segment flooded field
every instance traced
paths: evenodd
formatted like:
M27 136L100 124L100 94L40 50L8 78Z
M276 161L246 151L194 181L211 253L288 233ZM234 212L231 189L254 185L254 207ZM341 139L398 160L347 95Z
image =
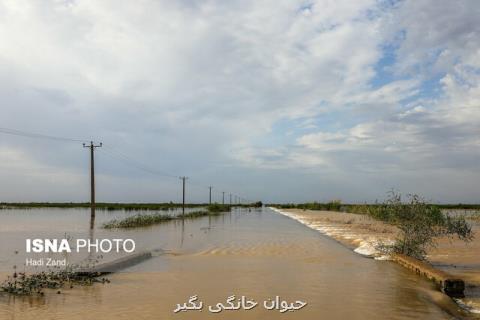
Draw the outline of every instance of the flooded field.
M455 313L456 305L447 297L435 290L431 283L392 262L366 258L333 240L267 208L256 210L238 209L220 216L181 221L173 221L151 227L131 230L104 230L99 227L104 221L137 213L118 211L98 211L96 227L93 237L104 238L133 238L137 244L137 251L161 248L165 252L126 270L109 276L111 283L62 290L61 294L49 290L43 297L16 297L0 294L0 319L201 319L216 318L245 319L384 319L451 319L461 315ZM92 236L89 231L89 211L72 209L34 209L30 210L0 210L0 255L1 279L5 279L14 264L21 266L26 237L62 238L66 234L75 238ZM278 296L287 301L301 300L307 303L304 308L280 314L278 310L267 310L260 305L250 310L225 310L218 314L209 313L208 309L174 313L177 304L183 304L194 294L207 306L223 302L231 295L244 296L259 302ZM73 256L68 258L74 260L85 257Z

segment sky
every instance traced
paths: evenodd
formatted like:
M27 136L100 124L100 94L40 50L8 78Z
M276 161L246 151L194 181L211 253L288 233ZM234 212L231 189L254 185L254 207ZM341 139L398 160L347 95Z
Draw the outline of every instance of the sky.
M435 203L480 203L480 1L420 0L416 1L346 0L301 1L291 0L186 0L172 1L150 0L63 0L28 1L22 0L0 0L0 127L79 141L43 139L0 133L0 201L89 201L89 151L82 147L82 140L104 143L95 153L97 201L130 202L181 201L181 176L187 176L187 202L208 201L208 186L213 186L213 200L221 203L222 191L248 199L269 202L341 201L350 202L381 201L392 188L404 194L416 193Z

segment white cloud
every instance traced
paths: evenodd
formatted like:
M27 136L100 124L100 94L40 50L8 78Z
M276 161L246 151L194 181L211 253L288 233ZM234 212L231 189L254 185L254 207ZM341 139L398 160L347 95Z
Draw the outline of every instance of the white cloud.
M425 171L430 166L448 168L450 177L462 176L465 168L476 168L471 159L478 155L480 112L480 56L478 19L480 7L476 1L401 1L393 7L381 1L266 1L47 1L5 0L0 3L0 66L1 126L60 135L101 139L149 165L176 174L193 174L235 188L249 189L248 185L237 185L246 176L268 188L276 188L274 181L281 170L304 170L331 175L331 181L342 172L347 176L355 171L380 172L398 177L398 172L413 170ZM48 167L65 167L77 174L84 172L84 149L1 138L0 147L22 150L22 157ZM378 64L388 43L393 47L395 59L391 65L382 67L394 74L377 86L371 84L378 76ZM136 174L110 163L109 179L136 179ZM232 178L209 176L219 167L233 169ZM122 191L119 197L147 200L160 200ZM432 81L440 92L425 92L424 81ZM369 178L370 190L377 195L384 191ZM35 168L32 164L19 162L24 168ZM244 168L252 168L252 174L245 174ZM317 179L315 173L304 180ZM284 129L284 122L294 125ZM265 176L253 170L264 170Z

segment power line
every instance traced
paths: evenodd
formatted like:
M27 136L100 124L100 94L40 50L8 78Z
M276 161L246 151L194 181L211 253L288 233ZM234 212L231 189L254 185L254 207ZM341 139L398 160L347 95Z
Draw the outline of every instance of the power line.
M38 139L45 139L59 141L76 142L80 142L87 143L90 141L87 139L76 139L72 138L62 137L47 135L36 133L12 129L0 127L0 133L11 135L20 136Z
M183 179L181 178L185 177L171 174L165 172L150 168L125 154L111 147L103 145L104 148L99 150L99 151L108 155L111 157L121 161L137 169L148 173L166 177L178 179L177 178ZM203 184L191 180L191 178L185 178L188 179L190 181L189 185L195 187L202 189L209 188L209 203L211 203L212 193L222 194L222 201L224 204L224 193L214 191L214 186L207 186Z
M166 172L153 169L134 159L118 150L107 145L103 145L104 148L100 149L102 153L104 153L113 158L121 161L128 164L133 167L139 170L152 174L166 177L175 178L179 178L178 175L171 174ZM14 129L8 128L0 127L0 134L5 134L30 138L37 139L51 140L55 141L72 142L90 143L90 139L79 139L67 137L54 136ZM194 186L205 188L210 188L209 202L211 202L211 195L213 186L208 186L190 182ZM224 203L224 191L222 194L222 202ZM230 194L230 203L232 203L231 198L232 194ZM184 178L186 177L179 177Z
M182 179L184 177L177 175L175 175L153 169L141 163L125 154L120 151L113 148L111 146L103 145L104 148L99 150L102 153L104 153L113 158L121 161L137 169L148 173L166 177L173 178L178 178ZM193 182L189 178L190 182L190 185L195 187L202 188L206 188L210 189L209 203L211 201L211 197L213 186L205 186L205 185Z
M111 157L124 162L137 169L140 170L144 171L148 173L172 178L177 178L180 176L171 174L151 168L126 155L121 152L110 147L104 145L104 149L99 150Z

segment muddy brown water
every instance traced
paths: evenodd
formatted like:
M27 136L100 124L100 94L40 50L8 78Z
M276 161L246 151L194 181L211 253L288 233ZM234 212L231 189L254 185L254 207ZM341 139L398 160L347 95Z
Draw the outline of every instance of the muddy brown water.
M162 248L167 252L126 270L109 276L111 283L62 290L62 295L50 290L42 297L16 297L0 294L0 319L237 319L452 319L462 315L454 313L455 305L435 289L432 283L391 262L368 259L287 217L279 215L268 209L254 211L238 210L221 216L191 220L170 222L152 227L126 231L109 231L96 228L94 236L105 238L130 237L136 239L137 249ZM26 236L62 237L65 233L73 237L88 236L88 210L56 209L33 209L29 210L0 210L0 256L1 280L6 277L13 264L23 259L22 252L14 254L14 250L24 251L24 240ZM250 310L226 310L217 314L209 313L207 306L222 302L233 293L238 297L243 295L258 302L258 306ZM288 301L304 300L308 304L302 309L281 314L278 310L267 310L261 305L263 301L276 296ZM195 294L204 304L203 310L174 313L177 304L182 304ZM97 225L112 218L136 213L114 212L97 212Z

